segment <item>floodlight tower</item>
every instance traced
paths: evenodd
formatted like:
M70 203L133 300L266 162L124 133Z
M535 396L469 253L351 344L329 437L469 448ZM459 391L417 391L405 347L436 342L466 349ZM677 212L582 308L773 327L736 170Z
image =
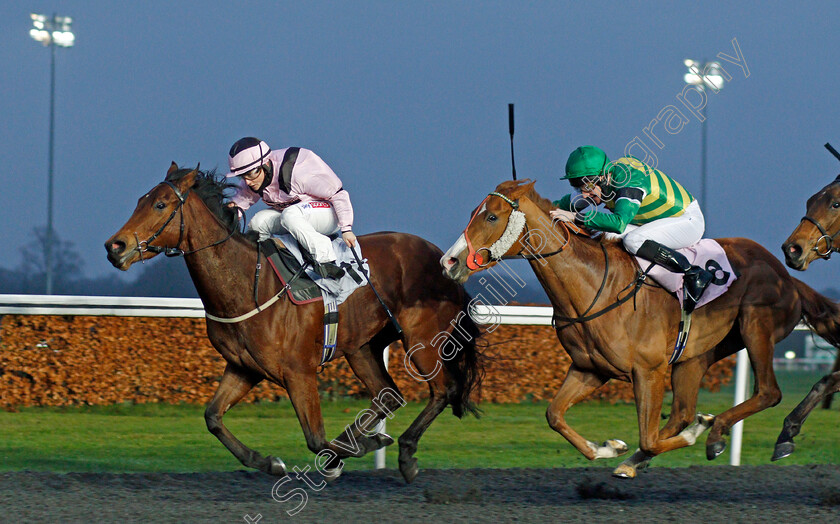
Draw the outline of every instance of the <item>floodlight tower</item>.
M717 92L724 87L724 78L720 72L721 67L718 62L699 62L691 59L687 59L683 61L689 72L684 75L684 81L688 84L696 86L705 92L707 86ZM706 198L707 180L707 114L708 96L701 111L703 118L701 124L701 196L700 201L703 206L708 206Z
M53 242L53 183L54 149L55 64L56 47L73 47L75 40L75 34L71 31L72 17L54 15L50 19L44 15L32 13L31 18L33 26L29 32L31 38L51 48L51 62L49 145L48 176L48 212L45 244L46 274L46 282L45 291L47 295L52 294L53 280L52 246Z

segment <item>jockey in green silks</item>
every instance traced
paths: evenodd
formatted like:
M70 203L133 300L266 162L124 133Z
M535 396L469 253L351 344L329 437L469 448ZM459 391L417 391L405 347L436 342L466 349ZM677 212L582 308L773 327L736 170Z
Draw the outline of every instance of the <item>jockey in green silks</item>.
M699 205L692 195L673 179L633 157L623 157L611 163L603 150L594 146L582 146L572 152L566 164L564 180L568 180L576 191L552 203L557 209L551 211L551 218L575 223L588 229L618 234L628 252L657 264L670 271L684 274L684 306L687 312L691 312L714 277L708 270L690 264L685 256L675 250L693 245L701 239L705 229L704 217ZM598 204L604 204L608 212L596 210Z

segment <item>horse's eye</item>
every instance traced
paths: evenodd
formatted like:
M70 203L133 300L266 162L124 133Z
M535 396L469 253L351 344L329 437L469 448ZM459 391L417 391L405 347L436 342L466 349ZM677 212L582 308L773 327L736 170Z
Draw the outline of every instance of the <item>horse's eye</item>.
M835 209L840 208L840 202L833 202L831 207Z
M167 205L163 202L159 202L154 206L158 209L161 210L165 208L166 206Z
M489 222L494 222L498 219L497 218L496 216L492 214L488 214L486 218L486 221Z

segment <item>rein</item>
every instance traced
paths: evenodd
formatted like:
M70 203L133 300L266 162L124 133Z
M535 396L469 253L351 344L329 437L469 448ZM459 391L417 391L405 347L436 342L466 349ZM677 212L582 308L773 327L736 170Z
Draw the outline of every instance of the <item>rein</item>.
M618 292L616 301L595 313L587 315L598 301L605 287L609 271L609 259L607 250L603 243L599 243L604 255L605 268L601 284L592 302L580 317L567 317L555 314L552 318L552 325L559 331L572 325L584 323L599 317L627 302L632 298L635 306L635 296L644 284L650 271L654 264L651 264L646 271L637 270L637 275L634 280ZM473 219L471 219L464 232L469 251L467 258L467 265L472 269L484 268L490 263L505 259L520 259L532 260L548 257L562 252L568 243L572 233L565 222L561 222L568 235L564 244L558 249L549 253L533 254L500 255L494 256L494 249L512 230L510 219L503 235L489 248L473 249L468 237L467 231ZM519 210L518 200L513 200L497 192L490 192L482 203L492 196L500 197L513 208L511 217L517 212L524 217L524 213ZM523 231L529 232L527 224L524 220L516 233L517 239ZM487 250L491 258L485 263L480 254L481 249ZM632 286L632 290L624 296L620 295ZM505 253L513 244L512 240L507 246ZM565 322L562 326L557 326L557 321ZM471 260L476 267L470 267ZM477 216L477 212L473 217Z
M825 228L816 220L806 215L799 222L807 221L815 225L822 235L816 241L812 250L816 252L818 256L822 257L828 260L833 252L840 252L840 249L835 247L833 241L840 234L840 230L833 235L829 235ZM826 251L822 253L819 249L819 243L824 240L826 243Z
M167 180L162 183L167 184L175 193L179 201L178 206L173 211L161 227L150 237L144 241L140 241L136 233L134 235L138 245L135 249L139 252L141 263L144 263L143 253L150 252L158 254L161 253L168 257L185 256L220 244L228 240L238 229L236 225L229 231L226 237L209 245L189 251L185 251L180 248L183 237L185 226L183 212L182 208L189 194L189 189L182 194L172 182ZM174 247L162 246L154 246L150 245L167 227L175 216L180 211L180 224L178 241Z

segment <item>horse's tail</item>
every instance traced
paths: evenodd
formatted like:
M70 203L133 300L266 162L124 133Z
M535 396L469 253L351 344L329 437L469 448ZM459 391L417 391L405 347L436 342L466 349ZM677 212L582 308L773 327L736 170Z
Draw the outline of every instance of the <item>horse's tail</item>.
M840 304L834 302L820 294L798 279L792 277L800 297L802 312L802 317L806 324L818 335L835 347L840 348Z
M469 315L469 307L470 297L466 292L461 316L459 315L457 324L450 335L453 341L459 349L456 357L449 360L444 361L447 369L456 381L456 389L449 399L454 415L460 418L467 412L479 417L480 411L472 397L478 390L485 375L484 364L484 356L478 348L478 343L483 333Z

